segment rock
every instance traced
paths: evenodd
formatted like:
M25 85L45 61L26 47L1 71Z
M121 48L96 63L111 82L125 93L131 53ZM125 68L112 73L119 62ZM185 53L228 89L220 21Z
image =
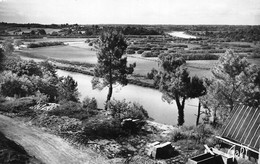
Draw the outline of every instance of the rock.
M148 149L147 152L148 156L149 156L155 159L166 159L172 157L172 156L174 152L174 147L172 147L171 142L167 142L160 144L161 143L157 141L157 142L152 143L148 145Z

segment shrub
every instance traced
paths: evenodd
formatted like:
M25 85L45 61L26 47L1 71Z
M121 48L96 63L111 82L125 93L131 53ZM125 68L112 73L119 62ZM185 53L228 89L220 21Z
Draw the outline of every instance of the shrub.
M135 54L135 50L129 49L127 49L126 52L128 54Z
M122 130L121 126L120 128L120 123L118 120L110 119L111 120L105 119L107 120L93 119L95 120L88 121L85 126L83 130L83 138L87 138L92 140L95 139L100 138L104 138L109 139L116 138L119 136L127 134Z
M97 109L97 101L94 97L90 98L89 97L85 97L83 101L82 102L83 108L92 109Z
M158 71L154 68L151 70L152 71L147 73L147 78L150 79L155 79L153 78L157 75L155 74L158 74Z
M94 115L98 113L97 105L97 101L94 97L92 98L86 97L82 102L82 106L84 110L86 110L89 114L90 115Z
M124 100L120 101L114 100L109 102L109 110L110 108L112 117L121 121L126 118L130 118L144 120L148 118L149 118L147 111L140 105L135 103L127 102Z
M139 50L138 49L137 54L141 54L145 51L143 50Z
M159 55L159 53L155 53L150 51L145 51L147 52L143 52L141 56L144 57L158 57Z
M82 122L79 120L74 118L70 118L66 116L58 117L60 116L51 116L43 114L33 121L33 122L35 125L48 128L55 131L56 132L66 132L70 131L74 132L79 131L82 129Z
M32 43L28 44L28 48L33 48L44 47L51 46L64 45L64 43L62 42L41 42L37 43Z
M170 133L170 141L171 139L174 143L175 142L179 140L185 139L188 137L185 135L186 134L181 131L182 130L177 129L179 130L174 130L174 131Z
M0 110L6 112L13 113L17 113L21 115L30 116L34 116L35 114L35 112L29 107L36 105L36 100L34 98L30 97L23 97L25 98L13 99L15 100L6 101L0 104Z
M48 115L53 115L61 117L62 116L66 116L71 118L75 118L81 120L87 119L89 116L89 115L88 111L84 110L80 103L75 102L71 101L67 101L63 102L59 102L62 104L59 107L53 110L48 112Z

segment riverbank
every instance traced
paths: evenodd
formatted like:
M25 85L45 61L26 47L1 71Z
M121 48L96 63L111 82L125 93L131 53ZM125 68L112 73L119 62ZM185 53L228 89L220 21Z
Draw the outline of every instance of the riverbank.
M144 126L138 133L129 135L121 135L116 137L110 138L108 136L101 138L99 136L101 132L94 136L94 138L90 139L82 131L83 128L75 128L83 125L87 127L92 127L93 125L104 134L109 130L116 130L114 129L105 129L112 125L107 124L111 117L106 111L101 110L97 115L86 120L88 124L81 123L74 124L78 121L68 115L69 116L49 116L48 113L55 109L58 105L51 104L47 105L40 105L32 106L26 111L22 111L18 113L11 113L11 111L5 111L1 113L13 118L13 119L0 115L0 123L5 126L0 126L0 130L11 139L23 146L28 153L47 163L72 163L86 163L86 161L97 163L104 163L107 161L110 163L121 163L142 164L146 162L151 164L160 163L164 164L169 163L185 163L189 157L196 155L204 151L203 144L206 143L210 145L214 144L213 140L205 139L206 138L211 138L212 132L204 129L210 129L210 127L201 126L199 127L175 127L171 125L160 124L152 121L146 120ZM175 149L175 153L170 157L166 159L152 159L147 155L150 144L157 141L162 142L170 142ZM97 118L100 123L104 122L106 126L102 127L90 124L91 120L96 120ZM61 120L67 120L65 125ZM91 158L87 156L91 154Z

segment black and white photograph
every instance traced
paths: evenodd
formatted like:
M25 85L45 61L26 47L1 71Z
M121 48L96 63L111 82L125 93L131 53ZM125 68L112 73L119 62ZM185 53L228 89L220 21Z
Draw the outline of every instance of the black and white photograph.
M260 0L0 0L0 164L260 164Z

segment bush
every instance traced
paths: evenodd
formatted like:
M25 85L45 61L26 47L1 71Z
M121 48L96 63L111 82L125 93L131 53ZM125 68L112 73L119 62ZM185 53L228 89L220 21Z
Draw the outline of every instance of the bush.
M179 130L175 130L171 133L170 134L170 141L171 139L174 143L175 142L179 140L186 139L187 137L182 131L178 129Z
M64 43L62 42L41 42L37 43L32 43L28 44L28 48L35 48L42 47L53 46L64 45Z
M158 71L154 68L151 70L152 71L147 73L147 78L150 79L155 79L153 78L157 75L155 74L158 74Z
M129 49L127 49L126 52L128 54L135 54L135 50Z
M111 101L110 100L109 107L110 111L113 118L121 121L126 118L130 118L144 120L149 118L147 111L140 105L135 103L127 102L124 100L120 101L115 100Z
M82 101L82 105L84 109L84 110L89 111L87 112L91 115L94 115L98 113L97 105L97 101L94 97L92 98L87 97Z
M137 54L141 54L145 51L143 50L139 50L138 49Z
M89 115L88 111L83 108L80 103L75 102L71 101L67 101L63 102L59 102L62 104L59 107L53 110L48 112L48 115L53 115L61 117L62 116L66 116L71 118L75 118L81 120L87 119L89 116Z
M84 138L87 138L93 140L93 139L102 138L108 139L117 138L117 137L122 135L126 135L126 134L122 129L120 126L120 122L117 120L112 119L110 120L106 119L108 120L93 119L95 120L88 121L85 126L83 130L83 134Z
M158 57L159 55L159 53L156 53L149 51L145 52L143 52L141 56L144 57Z
M34 98L30 97L23 97L25 98L13 99L15 100L6 101L0 104L0 110L4 112L13 113L17 113L21 115L30 116L34 116L35 114L35 112L29 107L36 105L36 100Z
M74 118L70 118L66 116L58 117L60 116L54 116L44 115L45 114L41 115L36 119L34 120L34 124L41 127L45 127L55 131L56 132L60 133L61 132L66 132L70 131L75 132L80 131L82 128L82 122L79 120Z

